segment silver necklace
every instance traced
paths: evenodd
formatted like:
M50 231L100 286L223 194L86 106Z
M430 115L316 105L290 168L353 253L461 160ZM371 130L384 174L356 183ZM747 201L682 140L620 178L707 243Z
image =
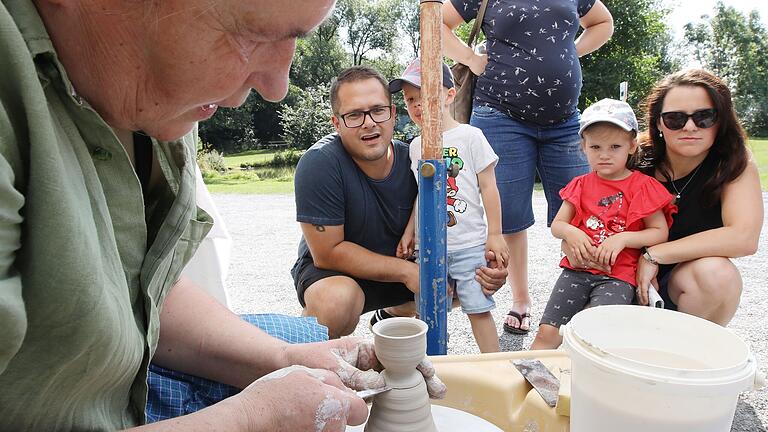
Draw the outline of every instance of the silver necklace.
M702 164L699 164L696 168L693 173L682 188L678 190L675 184L675 180L671 180L671 184L676 193L675 202L677 202L681 197L682 192L684 191L696 175Z

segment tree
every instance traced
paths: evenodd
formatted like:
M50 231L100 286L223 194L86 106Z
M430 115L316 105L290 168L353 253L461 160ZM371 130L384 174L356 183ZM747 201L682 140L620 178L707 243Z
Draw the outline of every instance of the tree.
M242 106L233 109L225 108L220 108L210 120L199 123L199 134L206 143L210 143L212 148L225 152L239 152L251 149L266 141L279 139L282 134L279 119L279 113L282 108L282 103L266 102L257 92L253 90ZM290 97L283 103L291 103Z
M669 29L665 23L666 18L670 12L663 4L662 0L611 0L605 2L614 19L614 35L603 47L581 59L583 82L580 103L582 109L592 103L605 97L619 98L619 85L623 80L629 83L628 103L636 108L644 98L650 89L660 78L678 68L669 51L671 40Z
M290 82L300 88L304 88L328 84L343 69L350 64L348 57L341 45L338 34L339 24L339 16L333 15L322 24L306 39L298 39L297 45L290 73Z
M728 83L733 95L735 107L749 133L758 136L768 136L768 59L765 54L768 50L768 33L757 12L753 11L746 17L734 8L718 3L714 17L703 16L703 22L686 24L685 37L688 44L694 51L695 57L703 66L722 78Z
M295 94L295 104L284 106L280 114L280 122L284 133L283 137L291 147L303 149L309 147L322 137L334 131L330 119L332 115L329 98L329 86L322 85L305 89L292 86L291 92Z
M397 23L398 32L405 35L404 39L408 40L414 58L420 56L420 2L411 0L401 0L399 5L400 9L398 14Z
M397 32L396 28L401 8L399 0L340 0L337 5L336 15L341 27L345 32L345 43L352 55L352 65L360 65L368 54L375 50L381 50L385 52L390 52L395 45Z
M199 134L203 141L209 143L215 149L225 152L232 152L241 151L255 145L257 141L251 118L252 118L253 100L251 95L241 107L237 109L220 108L213 117L208 121L199 123Z

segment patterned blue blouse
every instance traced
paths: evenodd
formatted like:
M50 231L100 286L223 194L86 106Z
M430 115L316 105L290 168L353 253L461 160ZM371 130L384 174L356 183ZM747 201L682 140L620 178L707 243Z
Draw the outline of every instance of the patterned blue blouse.
M575 45L575 38L579 28L579 18L584 16L594 5L594 0L490 0L482 24L482 29L487 38L488 64L484 73L478 78L475 93L475 105L489 105L506 113L515 119L544 126L555 124L569 118L576 110L582 83L581 68ZM477 15L481 0L450 0L465 22L474 19Z

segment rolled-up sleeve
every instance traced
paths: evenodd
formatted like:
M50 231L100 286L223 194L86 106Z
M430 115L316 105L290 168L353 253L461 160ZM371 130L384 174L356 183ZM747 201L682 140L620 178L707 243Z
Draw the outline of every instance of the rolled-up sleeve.
M27 321L24 303L22 295L22 282L20 276L14 267L17 252L21 244L21 224L23 219L21 211L24 204L24 197L15 186L17 181L14 165L18 168L19 159L16 144L5 112L0 107L0 374L4 371L19 349L26 333Z

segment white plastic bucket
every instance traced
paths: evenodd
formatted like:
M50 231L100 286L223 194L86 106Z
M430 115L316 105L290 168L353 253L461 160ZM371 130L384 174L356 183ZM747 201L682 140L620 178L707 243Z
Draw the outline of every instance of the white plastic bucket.
M572 360L571 403L570 423L572 432L674 432L685 431L708 432L730 432L739 393L762 385L764 377L758 371L754 357L745 343L729 330L708 321L689 315L662 309L634 306L602 306L584 310L573 317L570 323L560 328L565 348Z

